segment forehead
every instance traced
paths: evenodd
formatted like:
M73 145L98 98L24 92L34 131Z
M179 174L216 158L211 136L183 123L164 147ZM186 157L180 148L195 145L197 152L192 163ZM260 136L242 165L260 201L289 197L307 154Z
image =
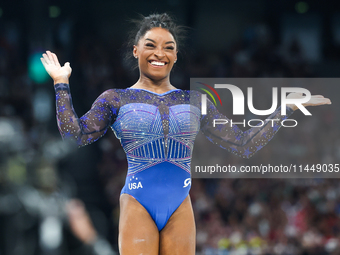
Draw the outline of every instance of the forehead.
M171 41L175 42L175 40L172 34L166 29L159 27L154 27L146 32L144 36L141 38L142 40L151 39L157 42L162 42L162 41L166 42Z

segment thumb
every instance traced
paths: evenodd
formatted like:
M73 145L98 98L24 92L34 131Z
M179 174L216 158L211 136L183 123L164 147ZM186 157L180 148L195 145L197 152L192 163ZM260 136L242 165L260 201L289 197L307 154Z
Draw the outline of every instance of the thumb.
M70 68L72 72L72 67L71 69L70 64L69 62L66 62L64 66Z

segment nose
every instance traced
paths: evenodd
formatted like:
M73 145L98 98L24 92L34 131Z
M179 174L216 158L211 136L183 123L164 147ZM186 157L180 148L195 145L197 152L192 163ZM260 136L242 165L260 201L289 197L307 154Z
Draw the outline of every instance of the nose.
M165 56L163 49L161 47L157 47L155 50L154 54L157 58L161 58Z

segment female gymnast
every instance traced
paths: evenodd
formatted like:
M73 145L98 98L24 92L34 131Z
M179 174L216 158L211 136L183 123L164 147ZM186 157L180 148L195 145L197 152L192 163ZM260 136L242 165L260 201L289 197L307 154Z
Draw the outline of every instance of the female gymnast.
M209 139L227 150L244 158L249 158L269 141L279 129L281 121L287 118L295 109L295 105L287 106L287 116L281 116L279 108L267 119L280 119L273 128L269 120L261 127L256 127L244 132L235 126L231 128L226 125L222 129L213 127L212 122L214 118L225 119L227 118L218 112L212 103L208 101L208 114L201 115L200 108L201 96L199 92L176 89L170 82L170 73L177 60L178 42L177 26L167 14L153 14L141 20L139 29L135 36L132 54L138 61L140 76L138 81L132 86L125 89L109 89L99 96L85 115L78 118L73 108L69 86L69 78L71 74L71 68L68 62L61 66L55 54L47 50L41 59L44 67L54 81L54 87L56 92L57 118L58 127L63 137L76 140L79 146L90 144L104 135L110 126L126 151L128 163L128 170L125 185L121 191L119 229L119 250L122 255L146 254L151 255L175 255L195 255L195 224L189 192L191 186L190 165L194 139L200 129ZM330 104L330 100L319 96L314 96L304 106ZM290 98L300 98L300 94L289 94Z

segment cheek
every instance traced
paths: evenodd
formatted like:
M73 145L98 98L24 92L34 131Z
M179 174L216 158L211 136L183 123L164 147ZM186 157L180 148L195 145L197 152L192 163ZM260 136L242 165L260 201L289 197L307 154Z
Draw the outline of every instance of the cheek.
M176 54L174 53L168 53L167 56L172 62L176 59Z
M144 51L142 52L141 52L140 56L141 60L147 61L148 57L153 54L152 53L151 51Z

